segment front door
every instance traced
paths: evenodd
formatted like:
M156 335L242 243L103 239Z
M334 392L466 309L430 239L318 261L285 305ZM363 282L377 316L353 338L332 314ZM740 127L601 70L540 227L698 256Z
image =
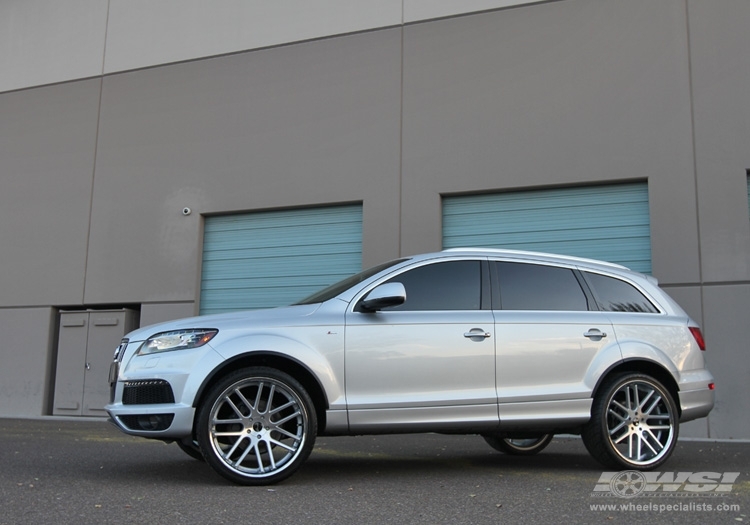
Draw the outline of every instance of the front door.
M346 391L351 431L386 431L455 428L457 423L466 427L495 428L498 420L495 384L495 344L493 315L488 303L489 295L487 263L479 260L443 261L406 269L384 282L400 282L405 286L407 299L404 304L374 312L360 312L350 309L346 321Z

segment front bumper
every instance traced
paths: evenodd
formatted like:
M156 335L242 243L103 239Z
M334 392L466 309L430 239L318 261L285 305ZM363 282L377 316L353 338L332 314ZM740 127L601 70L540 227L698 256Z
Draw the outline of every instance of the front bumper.
M166 440L186 438L192 435L193 422L196 410L191 406L179 405L145 405L125 406L121 404L110 404L106 408L111 420L118 428L127 434L149 438Z
M120 362L113 365L111 401L105 408L113 423L127 434L154 439L171 440L191 437L196 410L193 405L204 381L224 359L208 345L199 348L141 356L135 354L141 342L133 342L124 351Z

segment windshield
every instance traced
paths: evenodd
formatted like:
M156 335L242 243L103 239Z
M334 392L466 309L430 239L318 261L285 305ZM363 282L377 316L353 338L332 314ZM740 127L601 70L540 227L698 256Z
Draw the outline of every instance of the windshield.
M357 284L382 271L383 270L407 260L406 258L386 262L363 271L331 285L293 304L298 305L306 305L310 304L321 303L333 298Z

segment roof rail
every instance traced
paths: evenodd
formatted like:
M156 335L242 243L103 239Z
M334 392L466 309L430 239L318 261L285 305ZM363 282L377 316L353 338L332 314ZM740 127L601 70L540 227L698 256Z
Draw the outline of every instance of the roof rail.
M540 252L506 249L491 248L469 247L458 247L442 250L445 252L452 252L467 251L482 252L503 255L514 255L534 257L542 257L560 259L566 259L566 260L615 268L629 270L626 266L601 260L564 255Z

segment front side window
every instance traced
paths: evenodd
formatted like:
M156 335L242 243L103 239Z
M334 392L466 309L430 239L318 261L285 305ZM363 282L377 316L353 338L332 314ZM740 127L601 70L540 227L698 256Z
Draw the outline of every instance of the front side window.
M390 311L424 311L447 310L479 310L481 306L481 261L452 261L429 264L410 270L391 278L388 282L399 282L404 285L406 292L406 301L401 305L383 309Z
M573 271L569 269L535 264L504 262L496 262L500 286L499 302L494 300L493 308L507 310L588 311L588 301Z
M602 310L616 312L658 313L658 311L650 301L639 291L633 286L621 280L598 274L586 272L584 274L587 281L590 285L599 305Z
M400 263L407 259L400 259L387 262L381 264L344 279L325 288L293 304L296 305L303 305L321 303L331 299L342 293L357 284L390 267Z

